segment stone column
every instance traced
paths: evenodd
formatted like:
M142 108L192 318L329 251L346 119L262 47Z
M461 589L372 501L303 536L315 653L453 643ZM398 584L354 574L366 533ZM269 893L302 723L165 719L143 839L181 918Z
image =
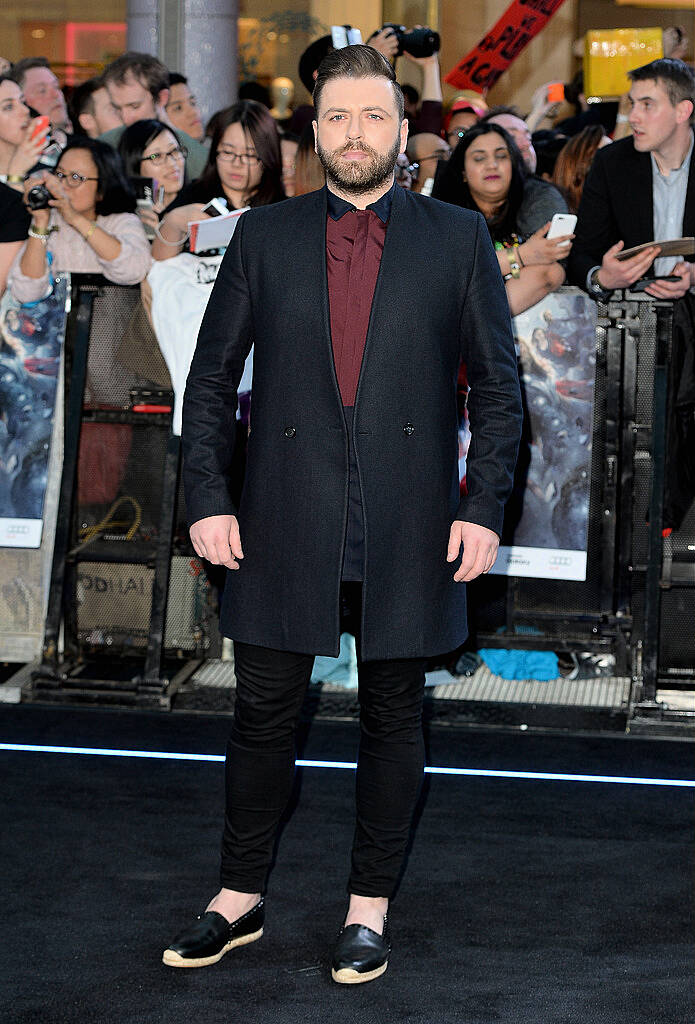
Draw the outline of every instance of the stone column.
M158 0L128 0L127 15L127 44L129 50L157 54L158 20Z
M128 0L128 49L156 54L172 71L177 71L187 76L191 87L197 97L205 120L215 111L234 102L237 94L237 0Z

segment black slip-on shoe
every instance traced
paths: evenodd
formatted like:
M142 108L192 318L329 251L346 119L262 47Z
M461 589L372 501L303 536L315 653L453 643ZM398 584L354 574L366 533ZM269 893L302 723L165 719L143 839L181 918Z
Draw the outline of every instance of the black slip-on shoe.
M176 967L204 967L218 962L227 952L236 947L251 943L259 939L263 935L264 915L264 898L257 905L244 915L231 923L222 915L214 911L207 911L198 917L194 923L179 933L169 947L164 951L162 960L165 965Z
M373 980L383 974L387 968L391 945L387 919L385 915L383 935L378 933L366 926L358 924L350 925L341 929L333 954L332 967L332 977L334 981L344 984L357 984Z

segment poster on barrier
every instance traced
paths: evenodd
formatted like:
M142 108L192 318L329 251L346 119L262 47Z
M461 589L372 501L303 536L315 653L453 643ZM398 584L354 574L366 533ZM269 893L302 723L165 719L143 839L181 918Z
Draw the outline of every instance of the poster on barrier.
M40 547L0 546L0 660L19 663L31 662L41 656L63 462L63 377L60 352L70 291L70 275L56 275L55 303L50 303L52 314L44 320L36 314L28 320L18 320L17 306L5 296L0 306L0 497L3 511L3 531L11 528L22 516L17 515L17 500L30 502L31 523L35 525L40 503ZM27 389L21 385L28 383L39 387L38 396L34 387ZM13 514L10 518L5 514L9 504ZM52 396L53 405L43 403Z
M582 581L586 579L594 404L596 328L596 304L580 290L563 287L513 319L525 413L525 421L517 474L516 491L506 509L505 532L493 574L563 580Z
M21 305L6 292L0 304L0 547L39 549L41 544L45 501L58 382L65 332L69 298L69 275L57 275L51 295L37 303Z

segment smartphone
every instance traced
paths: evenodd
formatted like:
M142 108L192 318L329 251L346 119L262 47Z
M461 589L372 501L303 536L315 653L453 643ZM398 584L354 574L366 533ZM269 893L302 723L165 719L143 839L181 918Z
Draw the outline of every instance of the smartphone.
M576 225L577 219L577 215L562 213L558 213L553 216L546 238L549 239L572 234Z
M625 291L638 292L644 292L651 284L662 281L673 282L680 282L682 279L677 275L667 275L653 278L643 278L633 284L626 287Z
M361 31L348 25L332 25L331 30L332 44L335 49L339 49L349 45L362 43L362 38Z
M230 212L227 207L225 199L220 198L213 198L208 204L204 206L201 212L206 214L211 217L224 216Z
M558 103L564 101L564 84L560 81L555 83L550 83L547 88L547 101L550 103Z
M50 125L50 120L48 116L42 115L34 119L30 138L32 141L47 133Z

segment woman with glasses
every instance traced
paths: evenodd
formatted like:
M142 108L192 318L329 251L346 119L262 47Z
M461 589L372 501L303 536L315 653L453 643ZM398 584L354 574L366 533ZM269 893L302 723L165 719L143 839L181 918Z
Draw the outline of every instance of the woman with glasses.
M144 279L151 264L149 245L142 225L135 213L135 197L125 177L120 157L107 143L85 137L73 137L61 155L54 173L42 172L40 176L27 179L24 186L25 203L32 189L41 184L45 185L48 195L45 207L31 210L29 237L17 255L10 271L8 284L15 298L21 302L37 301L50 292L51 272L60 271L101 274L114 283L129 285L138 283Z
M282 183L282 161L279 136L275 122L266 107L256 101L246 100L229 107L216 116L208 161L201 177L190 185L183 188L172 208L161 221L152 249L155 260L171 258L183 250L188 238L188 223L206 216L200 212L214 198L225 199L229 210L270 204L285 198Z
M151 183L153 202L151 207L139 204L137 212L145 227L152 232L159 223L162 215L178 196L184 184L187 149L181 145L176 133L161 121L151 119L137 121L125 128L119 140L118 149L123 161L127 178L136 185L136 179L148 179ZM163 196L159 200L157 194L163 188Z

